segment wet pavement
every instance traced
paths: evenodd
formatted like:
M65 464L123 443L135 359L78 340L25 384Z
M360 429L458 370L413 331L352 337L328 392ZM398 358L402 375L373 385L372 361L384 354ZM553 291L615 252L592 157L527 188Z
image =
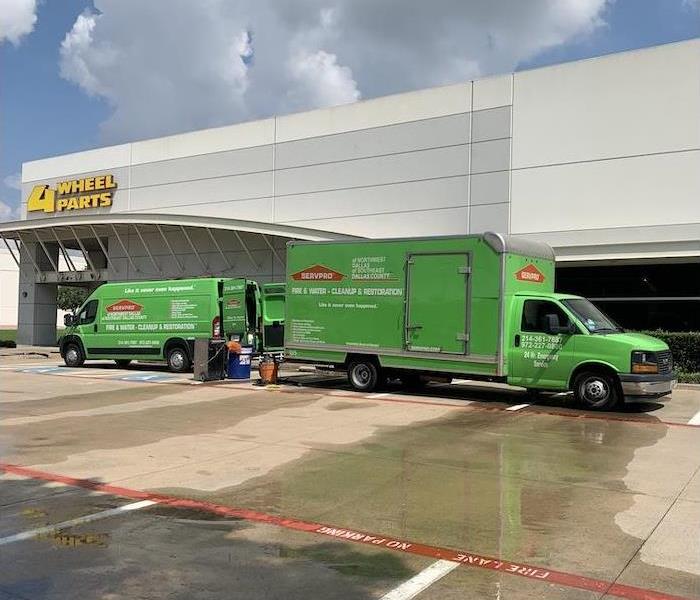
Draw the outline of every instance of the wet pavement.
M700 597L700 425L700 388L679 389L662 402L628 404L616 413L586 413L562 395L542 398L536 405L516 389L469 383L429 386L417 394L394 387L372 395L352 392L341 378L326 374L289 373L285 384L266 388L234 383L201 384L146 364L123 370L102 362L83 369L65 369L54 360L1 357L0 364L0 446L3 475L0 484L0 600L32 598L384 598L629 598ZM13 538L30 531L28 540Z

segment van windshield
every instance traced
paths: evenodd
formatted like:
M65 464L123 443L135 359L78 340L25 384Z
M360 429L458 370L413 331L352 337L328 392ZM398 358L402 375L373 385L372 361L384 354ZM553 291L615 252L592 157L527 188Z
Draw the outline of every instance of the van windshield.
M567 299L561 302L574 313L585 327L592 333L602 333L623 332L623 329L607 316L588 300L583 298Z

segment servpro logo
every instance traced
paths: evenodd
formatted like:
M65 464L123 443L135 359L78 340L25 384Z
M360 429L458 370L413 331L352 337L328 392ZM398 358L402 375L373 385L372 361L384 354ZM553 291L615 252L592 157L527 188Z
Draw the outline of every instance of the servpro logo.
M229 299L226 303L226 307L229 308L238 308L242 305L241 304L240 300L233 298L234 299Z
M322 265L317 264L292 274L292 279L298 281L340 281L344 279L345 275Z
M517 280L538 283L544 283L545 277L541 271L533 264L529 264L516 272L515 276Z
M125 299L121 300L108 306L104 309L109 313L127 313L140 312L143 308L143 306L135 302Z
M104 207L108 207L112 205L114 190L118 187L112 174L58 182L54 188L47 185L35 185L27 199L27 212L42 211L48 213Z

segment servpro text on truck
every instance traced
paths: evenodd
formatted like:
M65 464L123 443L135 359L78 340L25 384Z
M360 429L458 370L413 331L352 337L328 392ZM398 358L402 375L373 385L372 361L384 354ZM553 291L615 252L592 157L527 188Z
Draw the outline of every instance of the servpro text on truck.
M554 253L547 244L488 232L479 236L334 242L288 242L285 354L290 360L332 365L347 369L349 381L357 390L370 391L391 376L413 386L427 377L457 377L500 381L532 390L573 391L578 401L593 409L610 409L626 396L659 397L670 393L675 384L670 350L664 342L650 336L624 332L589 301L581 297L554 293Z
M195 338L225 337L236 336L243 344L253 346L255 351L281 351L283 338L284 284L260 284L243 278L228 279L203 278L193 279L107 283L96 288L74 315L66 315L65 322L67 328L60 341L60 352L67 366L81 366L86 359L112 359L124 367L133 359L165 360L171 370L181 372L190 369Z

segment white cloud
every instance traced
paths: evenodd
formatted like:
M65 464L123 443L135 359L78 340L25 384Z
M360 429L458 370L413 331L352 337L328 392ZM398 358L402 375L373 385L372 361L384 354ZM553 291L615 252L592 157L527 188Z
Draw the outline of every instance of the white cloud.
M6 221L10 221L19 219L19 207L14 207L8 203L0 200L0 222Z
M0 44L6 40L14 45L18 45L22 37L32 32L37 19L36 12L36 0L0 0Z
M348 67L339 65L336 55L320 50L313 53L301 52L291 57L288 63L289 74L295 85L291 87L288 95L293 105L301 109L318 106L332 106L354 102L360 98L360 93L353 78L352 71Z
M79 86L87 93L104 98L112 108L111 116L101 125L105 142L115 142L213 126L293 111L348 102L406 90L467 80L480 75L511 71L519 63L551 47L588 34L604 24L604 12L609 0L440 0L429 2L414 0L240 0L234 3L223 0L150 0L95 0L97 12L80 15L61 45L61 76Z
M3 180L3 184L7 187L14 190L21 190L21 175L18 173L13 173L15 174L7 175Z

